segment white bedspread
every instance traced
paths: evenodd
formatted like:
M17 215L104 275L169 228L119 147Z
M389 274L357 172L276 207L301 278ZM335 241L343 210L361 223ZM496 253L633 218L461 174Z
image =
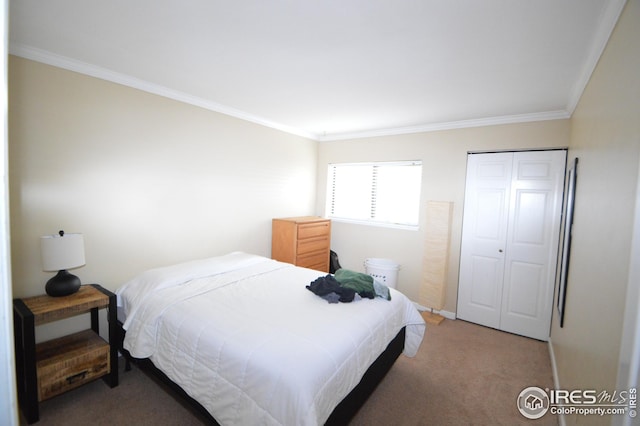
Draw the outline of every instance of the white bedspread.
M234 254L148 271L117 290L119 305L126 315L124 347L135 357L151 359L157 367L206 408L221 425L322 425L336 406L358 383L370 364L380 355L402 327L406 326L405 355L414 356L423 338L425 323L413 305L401 292L391 289L391 302L380 298L358 300L351 303L330 304L304 287L324 273L243 253Z

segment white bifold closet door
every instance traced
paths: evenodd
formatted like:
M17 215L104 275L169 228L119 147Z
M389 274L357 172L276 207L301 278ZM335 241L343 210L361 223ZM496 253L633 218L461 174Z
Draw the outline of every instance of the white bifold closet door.
M566 156L565 150L468 154L457 310L457 318L540 340L548 340L552 313L562 207Z

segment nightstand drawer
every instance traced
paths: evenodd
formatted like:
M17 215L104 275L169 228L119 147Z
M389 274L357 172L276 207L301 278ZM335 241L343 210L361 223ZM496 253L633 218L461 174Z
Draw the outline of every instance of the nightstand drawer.
M43 401L110 373L109 352L109 344L91 330L87 330L82 332L45 342L37 345L36 351L38 386L38 401Z

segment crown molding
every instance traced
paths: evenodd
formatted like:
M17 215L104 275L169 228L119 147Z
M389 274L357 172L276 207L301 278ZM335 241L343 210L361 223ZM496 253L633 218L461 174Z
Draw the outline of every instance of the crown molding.
M298 129L283 125L243 111L183 92L175 90L124 74L40 49L15 43L10 43L9 53L16 56L97 78L168 98L247 121L308 139L317 140L317 135Z
M457 129L517 123L571 118L586 87L606 47L612 33L628 0L609 0L606 4L601 15L600 20L593 39L592 45L579 77L574 84L565 109L538 113L504 116L429 124L416 126L384 129L360 132L321 135L317 136L317 141L331 141L382 136L386 136Z
M601 15L600 23L594 36L590 53L578 78L573 87L565 109L542 112L427 124L422 125L330 134L318 134L285 125L221 104L183 92L175 90L130 76L47 51L11 42L8 49L10 54L116 83L227 115L284 132L320 142L388 136L478 127L560 119L566 119L571 117L608 42L627 0L609 0Z
M563 110L525 114L494 117L447 122L405 127L382 129L369 131L334 134L330 134L318 136L317 140L321 142L375 137L439 131L509 124L528 122L553 120L570 118L571 114L567 111Z
M628 0L608 0L601 14L599 24L596 29L589 54L585 62L579 77L576 81L570 94L567 106L567 111L572 115L602 55L612 33Z

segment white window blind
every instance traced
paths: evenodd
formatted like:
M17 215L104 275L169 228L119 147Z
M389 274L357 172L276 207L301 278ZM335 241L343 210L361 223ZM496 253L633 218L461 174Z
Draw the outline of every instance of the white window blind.
M398 162L330 164L328 171L328 189L326 210L329 217L339 219L379 224L398 225L414 227L418 225L422 168L422 161L404 161Z

